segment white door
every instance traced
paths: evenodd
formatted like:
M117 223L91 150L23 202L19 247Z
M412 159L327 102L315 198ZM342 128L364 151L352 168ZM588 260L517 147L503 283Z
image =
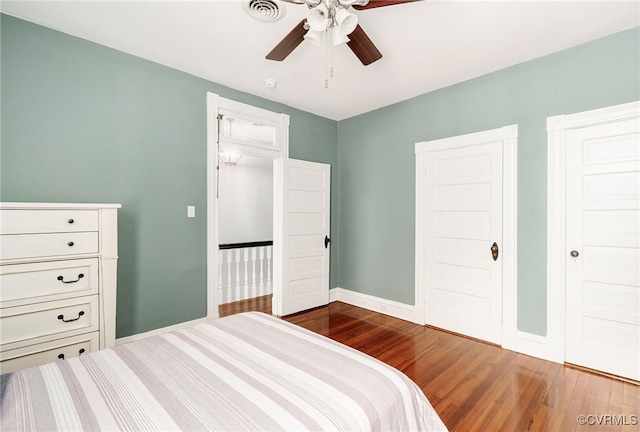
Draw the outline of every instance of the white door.
M640 174L640 147L639 120L635 119L571 130L567 131L566 276L566 361L613 374L640 380Z
M420 199L423 205L425 262L421 264L426 268L425 319L427 324L495 343L501 343L502 310L502 214L502 141L485 142L458 148L427 152L422 155L426 168L424 187L425 196ZM493 259L492 248L494 241L498 251L497 260Z
M283 205L282 216L282 233L279 237L282 256L281 289L274 286L274 314L278 316L286 315L328 304L329 300L330 220L330 165L292 159L283 159L281 166L280 187Z

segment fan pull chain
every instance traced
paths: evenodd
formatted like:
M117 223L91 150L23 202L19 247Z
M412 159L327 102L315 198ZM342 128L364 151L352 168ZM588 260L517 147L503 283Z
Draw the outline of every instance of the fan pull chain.
M331 29L329 28L324 32L326 33L325 42L326 46L325 65L325 88L329 88L329 81L334 75L334 71L332 63L332 50Z
M328 27L325 31L325 84L325 88L329 88L329 70L331 62L330 57L331 50L330 31Z

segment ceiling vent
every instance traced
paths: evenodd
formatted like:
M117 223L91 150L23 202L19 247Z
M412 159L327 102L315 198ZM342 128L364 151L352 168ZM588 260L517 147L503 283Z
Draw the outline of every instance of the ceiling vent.
M278 20L284 16L285 12L283 5L279 5L275 0L250 0L244 4L248 13L248 14L257 20L265 22L270 22Z

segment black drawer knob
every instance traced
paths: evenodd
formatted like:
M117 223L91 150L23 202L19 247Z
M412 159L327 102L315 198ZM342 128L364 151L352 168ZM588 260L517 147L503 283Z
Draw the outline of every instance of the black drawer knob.
M62 359L63 360L65 359L65 355L63 353L58 355L58 359Z
M69 218L67 222L70 224L73 224L74 223L74 219L70 218L70 220Z
M73 241L69 241L71 242L68 242L68 246L70 247L74 246L74 242Z

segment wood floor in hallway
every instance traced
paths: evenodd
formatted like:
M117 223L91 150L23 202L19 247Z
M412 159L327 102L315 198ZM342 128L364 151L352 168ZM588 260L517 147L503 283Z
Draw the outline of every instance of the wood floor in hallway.
M339 302L333 302L327 306L285 317L284 319L364 352L402 371L420 386L450 431L640 431L640 386L509 351L502 348L425 326L418 325ZM221 310L221 316L248 310L258 310L271 313L271 296L247 304L237 304L225 311Z

